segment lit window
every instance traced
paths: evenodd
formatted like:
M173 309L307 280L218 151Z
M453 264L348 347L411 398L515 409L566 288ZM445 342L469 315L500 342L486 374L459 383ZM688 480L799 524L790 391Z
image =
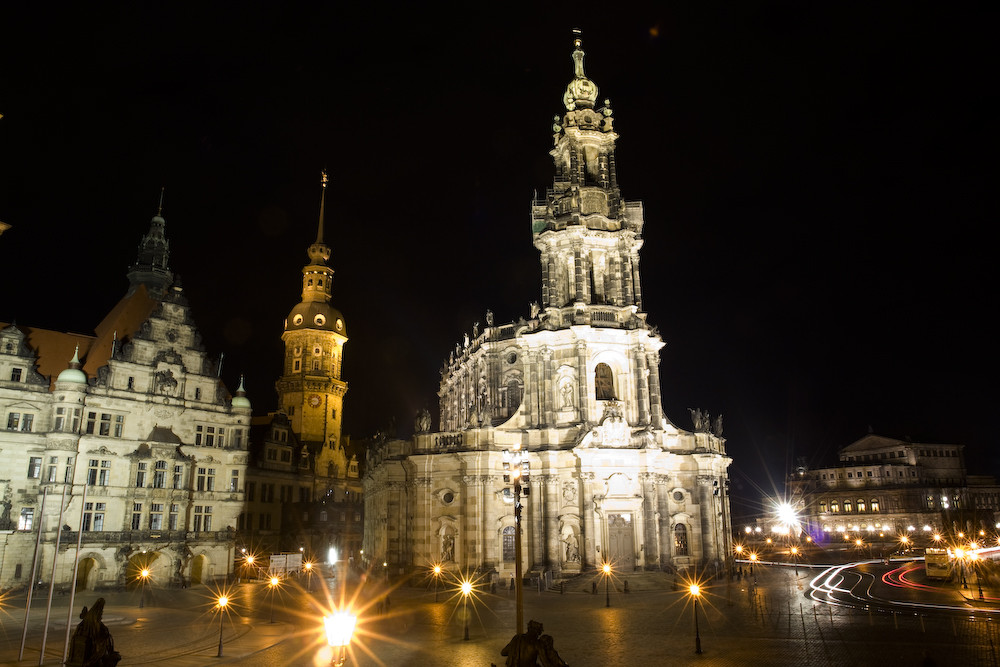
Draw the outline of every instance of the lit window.
M675 555L680 556L688 556L688 541L686 525L682 524L676 524L674 531L674 537Z
M22 508L18 523L18 530L31 530L33 525L34 512L34 508Z
M30 457L27 475L29 479L39 479L41 474L42 458L40 457Z

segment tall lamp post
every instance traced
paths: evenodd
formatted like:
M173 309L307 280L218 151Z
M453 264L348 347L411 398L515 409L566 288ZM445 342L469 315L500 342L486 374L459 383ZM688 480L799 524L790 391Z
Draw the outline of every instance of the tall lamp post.
M606 607L610 607L609 587L609 583L611 572L611 567L610 563L605 562L602 567L602 571L605 579L606 599Z
M526 455L520 451L520 445L516 445L512 450L504 450L503 455L503 479L505 484L513 484L515 528L514 542L515 558L515 589L516 611L516 631L518 635L524 634L523 609L523 592L521 552L521 524L522 508L521 497L529 495L528 483L530 470Z
M438 602L438 594L439 580L442 569L440 564L434 566L433 571L434 576L435 598L435 602Z
M307 592L312 592L312 574L313 563L310 561L306 561L303 565L307 575Z
M324 617L324 627L328 644L332 651L331 662L332 667L341 667L346 663L347 649L351 641L356 622L356 616L345 609Z
M701 654L702 652L698 620L698 603L700 596L700 586L697 584L691 584L689 590L694 602L693 606L695 630L696 632L696 647L695 654Z
M223 627L224 613L229 602L228 597L223 595L219 597L217 601L218 605L220 620L220 629L218 651L217 657L223 657Z
M461 590L463 597L464 634L464 640L469 640L469 618L467 608L468 598L472 589L472 585L470 581L466 580L461 583Z

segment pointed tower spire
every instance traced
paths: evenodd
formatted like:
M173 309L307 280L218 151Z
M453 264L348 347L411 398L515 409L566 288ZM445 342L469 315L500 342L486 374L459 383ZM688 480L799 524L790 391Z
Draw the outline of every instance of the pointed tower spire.
M129 269L128 276L130 284L128 295L134 293L140 285L145 285L153 298L162 298L173 281L173 275L168 266L169 252L169 244L164 233L165 221L162 215L164 188L161 189L157 212L151 220L149 231L141 240L136 261Z
M324 244L324 229L325 207L325 199L328 177L326 170L325 169L321 171L321 189L322 187L319 215L318 230L316 242L318 244Z

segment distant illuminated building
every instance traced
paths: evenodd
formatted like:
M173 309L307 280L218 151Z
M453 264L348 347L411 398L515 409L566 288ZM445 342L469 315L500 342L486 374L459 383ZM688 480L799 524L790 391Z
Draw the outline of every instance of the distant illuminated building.
M992 476L968 475L962 445L919 443L870 434L840 450L838 465L812 469L802 465L787 479L787 491L800 516L800 520L813 539L840 539L840 535L857 533L890 539L909 534L928 535L939 533L950 535L977 533L980 529L994 532L1000 509L1000 487Z
M77 586L86 590L132 583L138 570L150 569L150 585L201 583L225 576L232 561L237 517L242 510L251 406L241 387L232 397L219 378L217 365L206 353L182 289L171 281L163 219L158 211L140 245L137 261L129 268L129 291L90 336L0 323L0 421L0 495L3 505L0 528L0 588L26 586L30 581L36 535L42 531L37 579L50 582L55 557L55 585L67 589L72 581L78 531L82 527Z
M566 112L553 123L554 186L531 206L531 235L541 259L541 303L532 304L527 319L497 325L490 311L454 349L440 372L440 432L431 432L430 415L421 413L413 441L383 441L370 451L365 482L365 556L401 571L441 563L449 568L493 570L504 582L514 573L515 523L510 485L503 480L504 450L526 451L529 468L523 523L523 561L527 571L565 576L611 561L616 571L699 567L726 562L731 541L727 457L721 424L696 411L694 432L679 429L662 413L659 356L665 342L645 318L639 263L644 221L643 203L625 200L619 188L613 113L607 99L599 109L597 86L585 75L579 39L574 50L575 75L563 95Z

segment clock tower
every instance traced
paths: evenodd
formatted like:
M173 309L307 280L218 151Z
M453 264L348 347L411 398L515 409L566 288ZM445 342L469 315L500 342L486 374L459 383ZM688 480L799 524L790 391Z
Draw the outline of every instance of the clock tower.
M283 374L276 384L280 409L290 418L292 429L302 443L312 451L317 477L345 477L347 464L344 445L341 441L342 407L347 385L341 378L343 351L348 338L343 315L330 304L334 270L327 264L331 253L324 241L324 216L327 175L324 170L321 179L322 188L317 238L306 250L310 261L303 267L301 301L293 307L285 322L282 338L285 349Z

